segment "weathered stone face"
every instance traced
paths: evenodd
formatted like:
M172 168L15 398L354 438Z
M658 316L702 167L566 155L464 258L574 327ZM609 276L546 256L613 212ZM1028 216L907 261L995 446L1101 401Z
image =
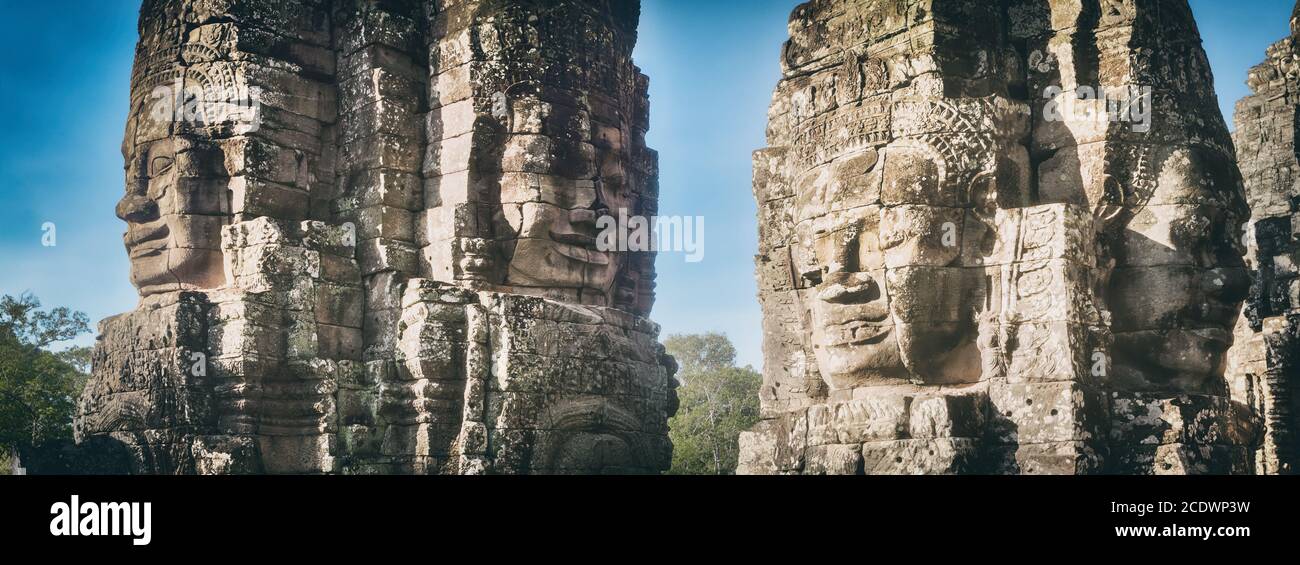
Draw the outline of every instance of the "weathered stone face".
M525 154L533 160L513 168L509 161L503 162L503 169L520 168L529 172L504 172L501 181L501 210L495 219L500 227L497 240L508 263L503 284L534 288L569 289L584 303L612 304L619 270L633 268L616 249L602 249L597 246L601 218L616 219L620 211L627 215L640 213L638 187L632 187L623 166L631 154L622 145L621 139L631 128L591 125L592 117L559 105L525 98L512 103L519 106L536 105L538 109L511 110L510 119L537 119L543 132L586 131L592 131L592 138L579 142L551 139L540 134L510 134L503 151L506 159Z
M151 139L131 130L124 144L126 164L127 192L117 206L117 214L128 226L124 240L131 263L132 282L143 297L171 291L218 288L223 282L220 229L231 221L227 179L217 175L222 168L221 151L190 134ZM152 120L148 116L138 114L131 119L136 122Z
M508 258L504 284L543 289L572 289L572 295L593 304L612 304L615 281L624 260L616 251L597 248L598 219L632 209L616 157L603 159L602 172L571 178L540 173L514 173L508 180L503 178L503 201L498 221L501 227L498 241L503 256ZM592 172L595 163L587 163L581 169ZM507 145L506 151L516 150Z
M655 473L667 468L671 452L665 422L675 409L671 362L657 342L658 327L646 319L653 299L653 255L595 248L600 218L654 214L656 154L645 147L647 81L630 61L639 9L635 2L422 1L272 0L227 5L195 0L152 0L142 5L131 107L123 148L128 186L116 212L129 225L125 240L142 300L139 309L103 322L93 372L76 421L78 438L103 438L131 454L131 473Z
M765 319L764 422L742 438L742 471L783 473L1245 473L1257 415L1228 401L1224 360L1248 281L1238 242L1246 212L1232 147L1221 119L1215 116L1212 81L1185 3L1089 3L1025 0L995 2L815 0L795 8L782 58L783 74L769 111L768 148L755 153L755 193L760 209L759 284ZM1128 95L1124 100L1106 99L1106 90Z
M1107 296L1112 314L1116 348L1116 377L1133 389L1156 389L1206 393L1221 392L1224 355L1232 341L1231 333L1250 282L1242 257L1240 230L1248 213L1241 198L1240 177L1233 162L1217 152L1193 147L1168 149L1162 153L1155 188L1144 205L1134 209L1112 249L1116 262Z
M474 8L475 20L448 19L449 31L439 42L438 73L453 81L471 79L466 88L444 88L439 77L426 132L430 142L424 165L429 204L422 226L423 254L440 280L474 280L502 291L543 296L569 302L647 312L651 301L653 269L647 258L598 244L597 237L609 220L653 214L655 207L655 156L643 143L647 127L646 80L630 61L637 9L635 3L608 10L586 2L564 2L543 10L518 2L484 2ZM448 273L438 267L446 255L462 257Z
M857 381L904 377L884 275L884 254L880 244L879 172L875 170L879 156L873 150L836 167L822 166L806 173L798 183L798 245L793 251L802 278L808 284L814 341L821 346L816 350L818 363L831 386L846 387ZM874 199L868 194L873 178L877 186Z
M259 90L247 78L242 67L223 53L222 38L234 31L231 25L212 24L199 26L184 38L175 22L142 20L140 41L131 79L130 110L122 146L126 176L125 194L117 206L117 216L128 223L124 240L132 265L132 281L143 297L181 290L214 289L223 286L221 232L248 195L246 171L241 168L242 151L229 145L259 127L261 118L253 96ZM143 11L175 16L194 7L173 0L144 3ZM300 172L291 168L277 174L277 182ZM304 219L308 212L303 208L297 214Z
M813 148L796 147L790 162L795 223L790 252L811 315L809 324L814 353L823 376L834 390L901 379L932 384L974 382L979 376L972 332L979 309L968 307L988 293L983 275L968 267L981 265L978 247L962 246L963 238L987 232L993 205L1001 199L1020 200L1028 175L1022 150L1006 143L1025 133L1024 108L997 97L960 102L911 86L899 86L892 95L876 95L863 104L835 107L807 119L789 118L796 142L811 144ZM864 134L853 129L884 119L888 129ZM798 98L808 91L785 86ZM862 62L869 67L885 63Z

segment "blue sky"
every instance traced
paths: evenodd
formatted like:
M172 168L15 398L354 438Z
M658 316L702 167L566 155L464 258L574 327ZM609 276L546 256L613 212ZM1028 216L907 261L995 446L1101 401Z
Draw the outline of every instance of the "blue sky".
M112 213L124 187L120 146L126 109L138 3L129 0L31 1L0 0L0 102L5 110L0 117L0 293L34 292L47 306L64 305L86 312L93 321L132 308L136 301L120 236L124 226ZM794 0L644 0L636 61L651 78L651 130L647 142L660 152L661 215L705 216L705 260L687 264L681 254L663 254L658 261L658 297L653 316L667 333L722 331L736 343L741 364L761 365L761 331L752 264L756 243L755 207L750 190L750 152L763 146L766 109L779 74L778 57ZM1247 93L1244 82L1248 68L1262 60L1266 46L1286 35L1293 2L1287 0L1191 0L1215 76L1220 105L1230 120L1232 104ZM42 223L56 223L57 246L41 246Z

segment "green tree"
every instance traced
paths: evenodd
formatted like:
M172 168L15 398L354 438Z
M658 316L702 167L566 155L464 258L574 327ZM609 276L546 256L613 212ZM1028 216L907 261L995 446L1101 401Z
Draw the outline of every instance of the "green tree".
M726 335L714 332L700 334L676 334L668 336L664 342L665 348L675 357L679 367L677 378L682 381L687 376L718 369L734 366L736 351Z
M43 350L53 343L72 339L89 330L88 318L84 313L72 311L65 307L58 307L46 312L40 311L40 301L28 292L16 297L6 295L0 298L0 332L7 331L23 343Z
M690 335L671 335L665 341L665 347L677 360L680 368L677 377L681 384L677 390L679 405L677 413L669 422L674 451L670 474L733 474L737 465L739 434L759 421L759 403L758 398L761 376L751 367L735 367L735 349L724 335L716 333Z
M0 451L9 452L16 448L71 437L75 402L87 377L89 356L87 348L73 348L57 353L48 349L51 344L71 339L89 330L86 315L60 307L41 312L39 300L27 293L16 297L6 295L0 298Z

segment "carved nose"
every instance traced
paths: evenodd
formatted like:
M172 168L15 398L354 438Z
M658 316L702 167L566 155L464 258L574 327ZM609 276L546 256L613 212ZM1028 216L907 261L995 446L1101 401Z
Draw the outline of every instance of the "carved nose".
M867 303L875 301L882 297L878 283L870 274L863 272L838 272L827 274L821 285L818 294L819 299L827 302L844 304Z
M856 229L843 232L837 232L830 241L829 248L825 249L826 267L828 273L833 275L842 273L854 277L869 276L864 273L859 273L859 267L857 257L860 242Z
M606 188L605 184L600 177L593 179L594 193L594 198L588 209L595 213L595 217L610 215L611 211L609 207L605 202L602 194Z
M840 271L829 273L825 275L824 282L831 284L841 284L851 286L855 286L874 283L875 280L870 273L864 272L855 272Z
M142 195L135 193L129 193L118 202L115 210L117 217L127 222L134 223L144 223L158 218L158 208L156 202Z
M594 226L597 218L601 215L598 211L592 210L583 210L572 210L570 213L570 223L575 226Z

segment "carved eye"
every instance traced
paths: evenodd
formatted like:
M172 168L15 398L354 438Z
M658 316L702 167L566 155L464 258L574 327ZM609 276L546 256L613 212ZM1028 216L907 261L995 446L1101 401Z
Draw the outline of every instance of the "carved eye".
M150 163L149 170L149 176L152 178L167 172L172 168L174 161L171 157L163 156L153 157Z
M893 217L887 217L882 219L880 226L878 238L878 246L881 251L892 249L904 243L908 236L908 230L895 223Z
M814 287L820 285L822 282L824 268L821 270L816 270L803 273L801 277L805 283L805 286L809 286Z

